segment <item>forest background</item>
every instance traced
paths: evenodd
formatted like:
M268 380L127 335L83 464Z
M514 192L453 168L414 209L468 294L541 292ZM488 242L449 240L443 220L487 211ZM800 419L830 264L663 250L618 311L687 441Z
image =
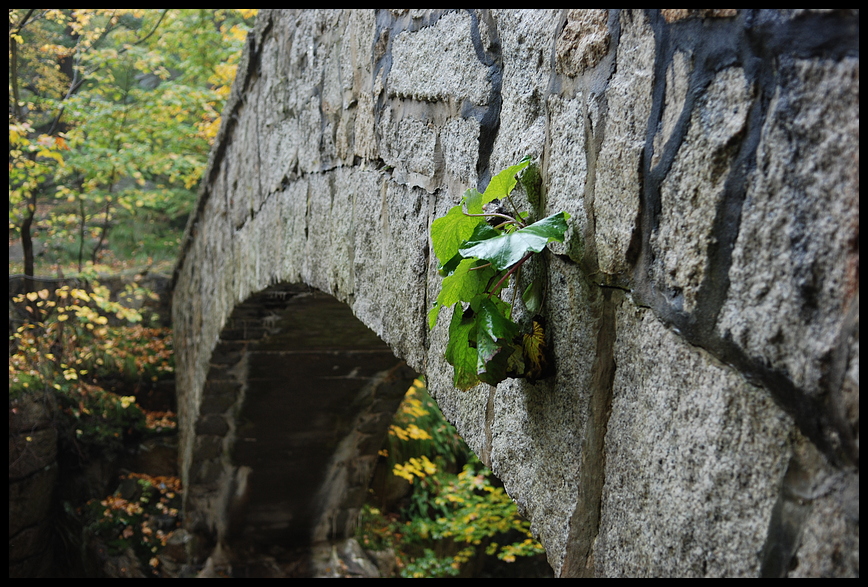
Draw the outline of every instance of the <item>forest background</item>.
M143 404L144 392L173 377L171 329L141 310L141 299L156 296L138 283L144 275L171 271L234 77L255 9L9 9L9 277L21 276L24 289L10 300L10 413L21 396L47 394L58 407L57 428L62 476L85 470L89 461L115 462L130 441L172 432L175 426L172 409ZM486 557L509 561L544 553L495 478L475 458L417 381L399 411L381 455L395 481L408 485L401 511L372 505L365 509L359 540L367 547L394 551L394 576L437 576L466 574ZM180 486L176 478L135 473L113 480L113 494L99 493L82 506L82 496L61 492L60 542L100 539L116 554L135 553L143 576L167 576L168 559L161 555L173 533L165 518L177 518ZM129 281L123 297L98 282L120 274ZM69 286L65 278L77 278L79 286Z
M220 123L220 114L230 90L241 51L256 11L248 9L184 9L180 10L106 9L56 10L10 9L9 206L10 248L19 247L20 254L10 254L10 273L53 275L80 272L87 268L116 271L142 265L166 270L174 263L186 219L195 201L198 183Z

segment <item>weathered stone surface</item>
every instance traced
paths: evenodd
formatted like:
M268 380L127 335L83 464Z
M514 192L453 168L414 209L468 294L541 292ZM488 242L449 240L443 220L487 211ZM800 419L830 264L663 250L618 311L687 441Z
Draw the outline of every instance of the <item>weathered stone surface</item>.
M570 9L567 14L567 21L563 31L558 39L556 47L558 72L570 76L575 76L582 73L587 69L596 66L608 51L611 41L611 36L608 25L608 11L603 9Z
M737 13L737 9L662 9L661 14L667 22L675 22L679 20L696 17L705 18L722 18L735 16Z
M655 55L655 39L645 14L640 11L625 11L621 17L621 37L617 50L617 69L604 96L607 101L608 115L605 119L605 133L596 168L596 182L593 205L596 228L596 247L600 271L610 274L624 273L628 268L627 252L637 226L641 190L640 171L646 141L647 123L651 108L652 89Z
M188 492L188 525L208 533L208 513L232 502L215 492L220 479L233 479L243 401L250 389L251 347L233 347L252 333L267 341L277 327L269 299L314 288L337 298L414 370L424 374L439 405L528 516L557 576L858 576L858 14L836 10L391 10L263 10L248 43L174 278L182 473ZM442 284L428 238L430 224L472 187L483 189L493 173L529 154L536 159L541 186L538 202L519 189L515 198L540 216L566 210L571 216L567 238L527 264L520 287L533 275L547 284L544 314L556 374L534 384L519 379L457 392L444 357L448 320L427 331L425 315ZM313 521L318 536L340 537L351 524L369 462L351 456L377 445L371 438L314 438L295 424L269 434L295 436L296 448L328 456L336 493L320 493L331 514ZM257 514L278 524L292 524L292 510L274 502ZM350 407L362 436L387 420ZM223 440L197 459L193 449L220 430ZM332 328L354 332L351 319L333 317ZM226 429L199 418L210 413L225 419Z
M499 121L500 127L494 145L490 166L493 173L518 161L526 155L539 156L545 147L547 127L545 105L547 91L552 72L551 46L552 40L551 35L560 18L558 10L529 10L525 11L496 11L493 15L493 25L500 39L500 57L492 72L493 76L500 72L501 80L499 91L500 105Z
M57 431L53 427L42 430L34 430L27 433L10 437L9 458L9 478L21 479L55 462L57 455Z
M666 144L672 136L682 115L686 112L684 108L686 102L692 66L692 56L682 51L678 51L673 55L672 62L667 66L665 95L662 107L662 114L654 140L651 166L656 167L665 151L664 149Z
M651 241L658 264L655 269L658 273L657 280L678 297L682 309L689 312L695 309L697 295L706 275L709 244L715 243L714 226L717 211L724 197L725 183L729 176L734 152L738 148L753 96L740 68L727 68L716 75L709 85L701 101L694 105L687 133L661 187L661 213L658 228ZM667 113L675 109L668 108Z
M606 437L607 474L603 494L600 531L593 550L598 571L607 576L757 576L761 560L755 555L763 548L771 513L789 457L788 434L792 427L791 419L760 389L748 384L740 375L663 327L648 311L623 304L618 309L613 396Z
M431 26L423 26L415 30L406 30L396 34L392 43L391 54L392 64L388 79L388 90L390 95L401 98L432 102L448 100L468 100L477 105L485 105L488 100L491 82L488 78L488 68L478 58L470 28L474 26L471 16L462 11L444 14ZM438 59L431 59L430 55L437 55Z
M584 195L587 188L588 170L588 158L585 147L585 119L582 102L582 95L570 98L551 96L548 100L549 131L547 160L549 167L562 171L552 175L545 190L545 214L564 211L571 215L570 225L565 236L565 243L550 243L550 250L557 254L564 254L574 261L580 262L584 259L587 235L593 234L589 221L593 214L588 212Z
M10 577L48 577L53 571L53 556L52 529L55 520L52 505L58 479L56 413L57 408L51 395L38 396L34 394L18 398L11 398L9 404L9 548Z
M858 59L846 59L834 65L798 60L781 72L785 82L772 97L757 153L757 167L749 184L743 212L742 225L729 274L731 286L717 326L722 336L731 338L750 355L760 357L771 366L785 371L797 387L818 395L828 368L823 364L836 344L848 308L858 291L858 238L859 126Z

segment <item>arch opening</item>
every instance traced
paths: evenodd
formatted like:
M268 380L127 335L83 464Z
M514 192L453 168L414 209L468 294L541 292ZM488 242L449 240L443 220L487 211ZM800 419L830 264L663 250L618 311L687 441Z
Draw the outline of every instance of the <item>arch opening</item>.
M376 465L379 450L397 408L417 374L394 355L390 348L352 314L350 307L331 296L302 284L277 284L254 295L234 309L213 352L196 424L195 443L187 491L185 523L199 540L190 562L206 566L203 572L228 572L245 577L264 558L284 566L284 575L309 575L313 548L351 538Z

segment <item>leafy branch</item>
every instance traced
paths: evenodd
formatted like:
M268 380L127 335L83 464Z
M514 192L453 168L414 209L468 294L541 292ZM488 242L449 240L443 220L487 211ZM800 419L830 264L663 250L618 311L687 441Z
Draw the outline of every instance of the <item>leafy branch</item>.
M563 242L570 214L561 212L531 223L527 212L519 212L510 195L518 181L516 176L531 164L528 157L497 174L482 193L474 189L467 190L461 202L431 224L432 248L440 263L439 272L444 277L440 293L428 314L428 326L433 329L443 308L454 306L445 357L454 368L454 384L461 389L467 389L481 382L495 385L507 377L539 378L544 368L544 333L541 319L535 319L527 333L511 318L515 297L508 303L498 297L511 278L517 280L523 265L550 242ZM530 313L537 313L541 304L541 284L531 282L522 297ZM493 213L484 208L496 200L509 203L513 213L499 209Z

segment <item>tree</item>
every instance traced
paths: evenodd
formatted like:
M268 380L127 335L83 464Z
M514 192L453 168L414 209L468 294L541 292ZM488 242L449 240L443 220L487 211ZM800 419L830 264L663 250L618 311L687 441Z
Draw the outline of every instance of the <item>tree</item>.
M160 251L172 251L180 236L176 221L174 234L154 237L154 230L189 211L220 120L219 115L230 87L241 48L256 11L223 9L146 10L140 9L10 9L10 230L20 234L24 256L24 274L34 275L33 236L49 238L54 248L77 260L79 272L86 260L96 263L109 244L114 230L117 241L129 243L126 253L146 258Z

